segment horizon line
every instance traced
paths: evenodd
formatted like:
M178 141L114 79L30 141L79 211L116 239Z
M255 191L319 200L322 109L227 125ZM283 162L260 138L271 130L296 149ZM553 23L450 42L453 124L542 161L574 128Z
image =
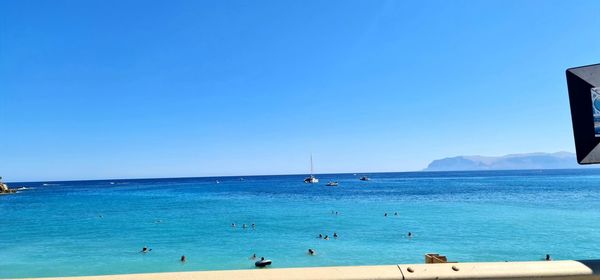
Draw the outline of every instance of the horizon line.
M188 179L211 178L234 178L255 177L278 176L295 176L310 175L307 173L295 173L291 174L266 174L244 175L226 175L196 176L170 177L156 177L134 178L113 178L91 179L78 179L56 180L19 181L9 181L3 182L12 184L17 183L22 183L63 182L81 182L104 181L142 180L152 180L175 179ZM384 171L362 172L352 172L330 173L315 173L314 175L338 175L356 174L357 176L361 174L374 174L397 173L430 173L453 172L485 172L508 171L531 171L554 170L583 170L600 169L600 165L599 167L583 168L552 168L530 169L501 169L479 170L430 170L400 171Z

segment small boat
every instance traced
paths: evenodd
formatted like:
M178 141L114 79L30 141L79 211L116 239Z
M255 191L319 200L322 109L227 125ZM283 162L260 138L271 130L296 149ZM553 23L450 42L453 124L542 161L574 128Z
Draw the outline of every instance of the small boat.
M335 182L331 181L327 183L326 186L338 186L338 182Z
M363 176L358 180L365 181L369 181L370 180L367 176Z
M320 181L313 175L313 166L312 153L311 155L311 169L310 176L304 179L304 183L316 184Z
M315 177L312 175L310 175L310 176L304 179L305 184L306 183L315 184L319 182L319 180Z
M261 260L255 262L255 266L258 267L265 267L272 264L272 261L270 260L266 260L263 258L261 258Z

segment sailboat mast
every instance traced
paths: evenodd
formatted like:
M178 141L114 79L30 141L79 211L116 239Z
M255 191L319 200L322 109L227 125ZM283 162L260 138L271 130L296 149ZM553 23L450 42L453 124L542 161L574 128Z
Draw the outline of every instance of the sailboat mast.
M311 162L311 170L310 174L312 177L313 173L313 162L312 153L310 158Z

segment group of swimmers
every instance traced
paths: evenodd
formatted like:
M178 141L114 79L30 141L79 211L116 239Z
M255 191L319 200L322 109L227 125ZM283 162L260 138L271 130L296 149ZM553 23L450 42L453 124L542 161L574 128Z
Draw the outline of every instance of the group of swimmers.
M330 240L329 236L327 235L323 236L322 234L319 234L317 238L326 240ZM333 236L336 240L338 237L337 233L335 232L334 231Z
M147 247L148 246L144 246L140 252L141 253L148 253L152 251L152 249ZM180 258L180 262L183 263L185 263L187 260L186 256L184 255L183 254Z
M412 238L412 232L408 232L407 236L409 237L407 238ZM394 212L394 216L399 216L398 212ZM384 214L384 217L387 217L388 215L388 214L386 211Z
M252 229L256 229L256 225L254 223L252 224L251 225ZM249 227L245 224L243 224L242 227L244 229L248 228ZM235 228L237 226L235 225L237 224L233 223L232 222L231 227Z
M144 246L140 252L141 253L148 253L148 252L152 251L152 249L147 247L148 246ZM319 234L317 238L325 240L330 240L330 237L327 235L323 236L323 234ZM311 248L308 249L308 254L312 256L316 255L316 250ZM179 258L181 263L186 263L187 259L185 255L183 255ZM255 253L248 259L254 260L257 258L256 253ZM333 234L333 238L336 239L339 237L336 231ZM254 223L249 226L253 229L256 229L256 225ZM242 228L244 229L248 228L247 224L242 224ZM408 232L408 238L412 238L412 232ZM339 215L338 211L333 211L332 209L332 214ZM237 227L235 223L232 223L231 226L233 228ZM398 212L394 212L394 216L398 216ZM546 260L548 260L550 255L546 255ZM384 216L388 217L388 215L387 211L384 215ZM162 222L161 220L157 220L156 223L158 223ZM261 260L264 260L264 257L261 257Z

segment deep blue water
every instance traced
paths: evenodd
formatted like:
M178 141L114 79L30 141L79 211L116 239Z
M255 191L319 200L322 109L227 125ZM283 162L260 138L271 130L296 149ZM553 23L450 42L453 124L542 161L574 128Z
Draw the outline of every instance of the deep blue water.
M549 253L555 259L587 259L600 258L600 169L573 170L386 173L368 174L372 181L358 181L359 174L318 175L321 184L309 185L302 182L304 175L239 177L15 183L10 187L21 185L31 188L14 195L0 195L0 278L108 274L125 273L253 268L253 262L247 258L255 253L273 260L273 267L284 267L421 263L426 252L446 254L451 261L539 260ZM319 234L332 236L335 231L340 237L324 240L315 237ZM339 181L339 187L325 187L327 180ZM317 256L308 256L307 248L317 249ZM153 250L146 254L138 253L144 245ZM189 259L185 264L179 262L181 254ZM256 229L241 227L255 223Z

